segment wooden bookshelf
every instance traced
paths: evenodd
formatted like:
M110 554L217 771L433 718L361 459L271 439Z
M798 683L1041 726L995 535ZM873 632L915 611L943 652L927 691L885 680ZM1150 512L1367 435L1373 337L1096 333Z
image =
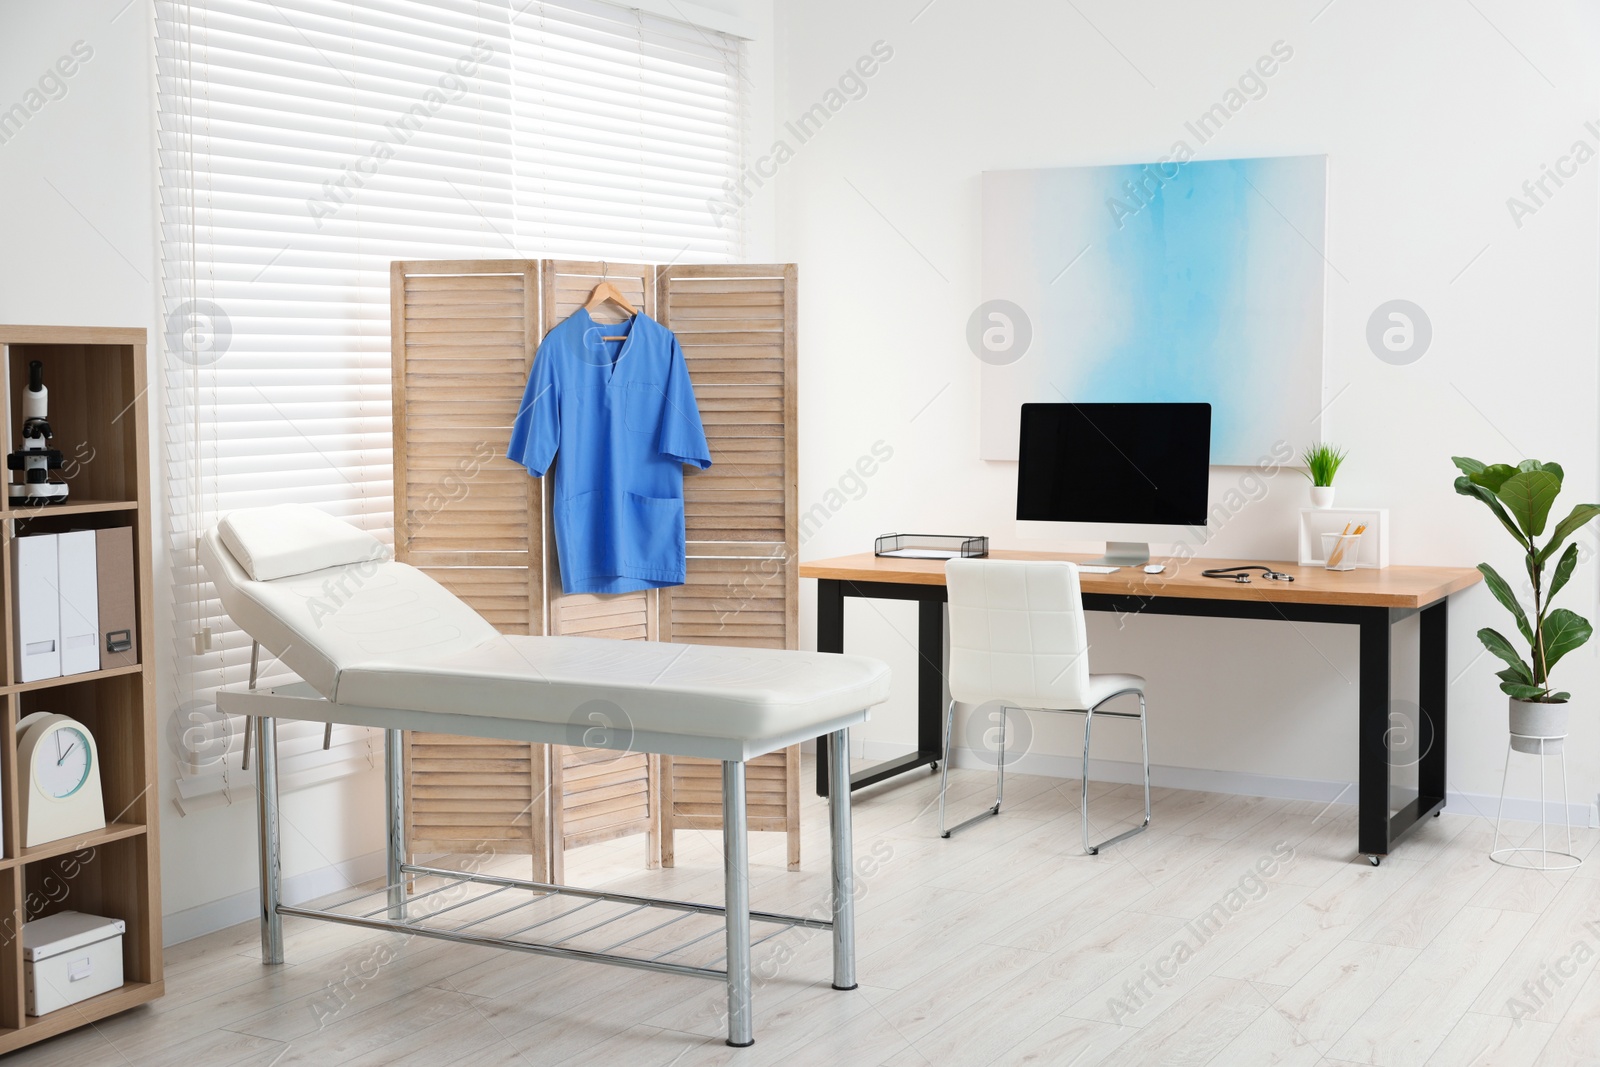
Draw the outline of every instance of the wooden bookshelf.
M0 820L4 829L4 850L0 857L0 1055L158 998L163 992L156 731L153 657L152 552L146 350L144 329L0 326L0 382L5 390L0 451L11 452L19 443L22 392L30 359L43 361L55 445L69 461L64 476L73 488L65 505L12 508L0 495L0 714ZM134 530L138 664L22 684L17 675L11 560L14 538L24 534L123 526ZM15 725L22 716L41 710L60 712L82 721L96 738L108 824L103 830L22 849ZM25 1015L21 924L66 909L123 919L124 986L37 1019Z

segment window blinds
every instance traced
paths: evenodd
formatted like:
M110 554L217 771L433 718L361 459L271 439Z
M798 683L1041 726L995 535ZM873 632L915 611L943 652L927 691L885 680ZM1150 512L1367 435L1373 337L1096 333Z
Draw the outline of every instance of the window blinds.
M213 691L246 678L250 640L229 625L197 563L195 536L230 509L287 501L310 502L384 537L392 536L388 265L390 260L567 257L718 262L739 258L741 235L729 192L740 177L742 128L741 47L728 36L594 0L276 0L157 0L157 54L165 355L165 495L174 595L172 646L179 708L171 729L181 771L175 797L182 811L230 800L239 777L244 725L216 713ZM364 730L337 728L326 752L320 726L286 724L280 732L285 789L324 780L374 764L377 748ZM264 685L283 669L264 661Z

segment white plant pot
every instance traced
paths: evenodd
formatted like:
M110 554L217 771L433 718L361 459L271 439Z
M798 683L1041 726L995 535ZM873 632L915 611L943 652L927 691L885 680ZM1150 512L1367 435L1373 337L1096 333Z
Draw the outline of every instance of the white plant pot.
M1310 490L1312 506L1319 509L1332 508L1334 500L1334 486L1313 486Z
M1569 703L1553 703L1529 702L1514 698L1509 699L1509 731L1513 735L1510 739L1513 750L1533 754L1557 754L1563 751L1564 739L1568 732ZM1535 738L1555 738L1541 742Z

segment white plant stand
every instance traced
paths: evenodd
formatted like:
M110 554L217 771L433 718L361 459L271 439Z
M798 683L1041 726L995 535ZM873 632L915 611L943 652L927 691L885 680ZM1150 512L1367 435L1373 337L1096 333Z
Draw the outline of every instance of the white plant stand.
M1540 736L1512 734L1508 738L1506 763L1503 771L1501 796L1497 815L1494 841L1490 855L1491 860L1505 866L1534 871L1559 871L1576 869L1583 861L1574 854L1570 818L1570 808L1567 803L1567 778L1564 744L1548 755L1559 755L1561 763L1563 812L1566 822L1566 852L1552 852L1549 847L1546 796L1546 743L1564 741L1566 736ZM1511 743L1512 738L1538 742L1540 766L1540 847L1525 846L1500 848L1499 844L1509 766L1513 749Z
M1368 528L1357 543L1356 567L1368 569L1381 569L1389 566L1389 527L1388 510L1383 508L1305 507L1298 511L1298 563L1302 566L1324 566L1326 561L1322 554L1322 534L1348 531L1364 525Z

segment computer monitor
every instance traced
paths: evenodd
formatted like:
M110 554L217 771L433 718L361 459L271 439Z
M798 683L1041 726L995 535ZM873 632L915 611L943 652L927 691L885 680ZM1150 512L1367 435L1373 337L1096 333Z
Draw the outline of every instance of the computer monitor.
M1069 523L1135 527L1133 536L1152 534L1141 527L1204 527L1207 523L1211 411L1210 403L1026 403L1021 408L1016 518L1022 523ZM1151 560L1147 541L1108 540L1106 556L1094 563L1110 566L1143 565Z

